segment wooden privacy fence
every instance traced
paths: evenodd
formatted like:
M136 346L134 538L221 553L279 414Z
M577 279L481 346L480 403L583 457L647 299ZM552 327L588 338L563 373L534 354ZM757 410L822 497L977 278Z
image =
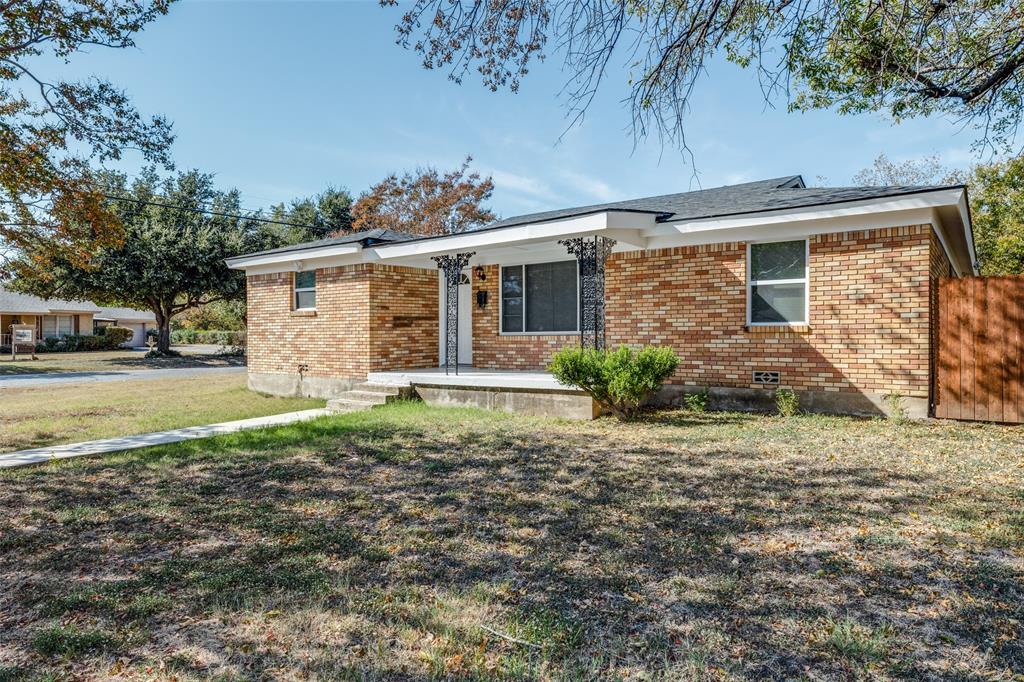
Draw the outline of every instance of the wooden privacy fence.
M940 418L1017 423L1024 423L1024 305L1024 276L1007 277L978 277L943 279L939 281L935 401L935 416Z

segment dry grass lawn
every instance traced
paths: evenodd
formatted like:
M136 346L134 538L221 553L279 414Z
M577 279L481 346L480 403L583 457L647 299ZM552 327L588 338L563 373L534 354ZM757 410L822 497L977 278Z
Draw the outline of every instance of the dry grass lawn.
M216 373L205 376L45 386L45 387L0 390L0 453L58 444L144 433L281 413L324 406L324 401L316 400L272 397L247 390L245 373Z
M1019 679L1024 667L1024 429L964 424L904 424L836 418L666 412L637 424L563 422L400 404L364 413L92 460L76 460L0 475L0 679L234 680L621 679L961 679Z
M245 364L245 357L192 354L184 353L179 356L158 358L146 358L144 352L128 350L65 353L39 353L36 360L20 358L13 362L9 354L0 355L0 376L17 376L33 374L48 374L64 372L94 372L167 368L218 367L240 366Z

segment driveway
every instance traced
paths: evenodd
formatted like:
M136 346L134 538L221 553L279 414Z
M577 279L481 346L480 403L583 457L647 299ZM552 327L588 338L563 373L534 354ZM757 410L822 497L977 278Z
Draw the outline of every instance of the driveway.
M205 367L134 370L104 370L73 372L57 372L45 374L31 374L4 376L0 374L0 390L67 384L77 384L99 382L109 382L188 377L211 374L245 373L246 369L243 365L234 367Z

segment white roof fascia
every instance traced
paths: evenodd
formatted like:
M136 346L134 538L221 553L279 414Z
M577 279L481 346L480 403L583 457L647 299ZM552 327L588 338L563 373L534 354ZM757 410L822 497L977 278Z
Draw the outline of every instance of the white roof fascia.
M968 247L972 273L974 276L980 275L980 270L974 243L967 195L967 191L963 191L957 204L957 208L960 215L965 234L965 239L967 243Z
M361 245L348 243L340 245L328 246L260 255L255 255L250 257L242 256L226 259L228 266L233 269L244 269L248 273L250 269L258 266L287 264L292 263L318 261L317 267L327 267L319 264L319 260L332 257L348 255L358 253L362 250ZM294 269L294 267L278 267L267 272L275 272Z
M882 213L956 205L963 195L963 189L949 189L891 198L862 200L830 205L820 205L714 218L701 219L690 221L677 221L662 223L650 234L651 238L678 233L691 233L742 227L767 226L794 221L804 221L846 217L860 215L875 215Z
M395 259L423 257L448 253L470 251L498 246L503 247L556 240L562 238L603 234L613 235L612 231L625 230L633 231L649 229L655 225L655 214L626 211L608 211L568 219L459 234L434 239L400 242L372 247L367 252L372 251L382 261Z

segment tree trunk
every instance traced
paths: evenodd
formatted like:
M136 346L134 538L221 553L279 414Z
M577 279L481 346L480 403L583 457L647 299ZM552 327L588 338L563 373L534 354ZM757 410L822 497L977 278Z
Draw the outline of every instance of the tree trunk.
M156 318L158 332L156 350L160 353L168 353L170 350L170 330L171 314L167 311L163 305L157 305L152 308Z

